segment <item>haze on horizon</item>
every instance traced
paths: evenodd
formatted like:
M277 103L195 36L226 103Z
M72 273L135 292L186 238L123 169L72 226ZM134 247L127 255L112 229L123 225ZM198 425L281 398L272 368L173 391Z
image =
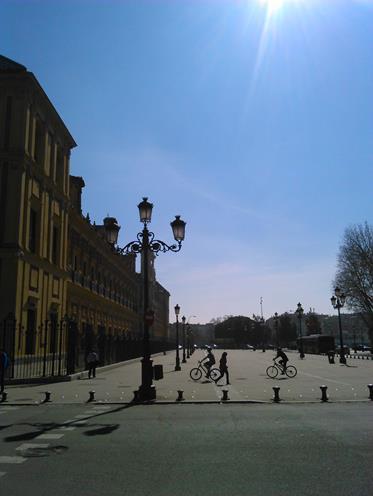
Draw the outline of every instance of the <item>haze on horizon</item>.
M180 254L161 254L156 261L157 278L170 292L170 321L174 320L173 307L177 302L186 316L196 315L192 322L207 322L218 316L259 314L261 296L266 319L275 312L294 311L299 300L306 311L334 314L330 300L338 250L345 227L372 219L373 51L373 0L188 0L173 2L162 0L95 1L78 0L3 0L0 6L1 53L32 70L79 145L71 156L71 173L85 178L83 209L98 223L109 213L121 223L120 245L134 239L141 228L136 206L144 195L154 203L152 228L159 239L173 241L169 222L179 213L187 223L186 237Z

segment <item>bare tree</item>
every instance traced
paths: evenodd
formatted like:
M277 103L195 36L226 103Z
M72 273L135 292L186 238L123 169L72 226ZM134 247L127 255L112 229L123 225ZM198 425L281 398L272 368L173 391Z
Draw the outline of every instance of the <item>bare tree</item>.
M342 243L339 252L335 285L340 287L347 296L346 306L355 312L359 312L369 329L370 340L373 341L373 227L366 223L353 226L346 229Z

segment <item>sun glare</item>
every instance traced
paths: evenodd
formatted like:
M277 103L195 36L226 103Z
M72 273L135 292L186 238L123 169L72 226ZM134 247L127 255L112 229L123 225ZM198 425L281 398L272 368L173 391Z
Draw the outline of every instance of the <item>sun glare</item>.
M280 10L281 8L284 4L286 0L260 0L260 1L263 5L267 7L268 14L272 14Z

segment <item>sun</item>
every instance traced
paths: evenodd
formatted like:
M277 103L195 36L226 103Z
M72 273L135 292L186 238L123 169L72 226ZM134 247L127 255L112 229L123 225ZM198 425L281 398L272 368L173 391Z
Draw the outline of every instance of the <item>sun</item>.
M286 1L287 0L260 0L261 3L265 6L266 6L268 14L272 15L273 14L276 12L277 12L282 8Z

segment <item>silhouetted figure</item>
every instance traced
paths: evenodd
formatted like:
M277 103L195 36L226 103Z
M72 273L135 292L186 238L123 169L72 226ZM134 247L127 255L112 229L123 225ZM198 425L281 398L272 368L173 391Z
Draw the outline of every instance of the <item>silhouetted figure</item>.
M279 363L282 365L283 369L281 373L281 374L285 374L286 367L289 360L287 356L280 347L277 350L277 354L275 358L275 359L280 358Z
M5 374L5 370L8 368L9 364L9 359L7 354L4 350L0 350L0 393L4 393Z
M215 362L215 358L210 347L207 350L207 356L201 360L201 363L205 363L204 364L207 369L207 373L206 376L208 379L210 375L210 371L211 367L217 362Z
M225 374L226 376L226 384L228 385L230 384L229 380L229 376L227 364L227 352L223 352L219 363L220 375L216 380L215 382L217 383Z
M88 373L88 377L90 379L92 375L94 379L96 376L96 368L98 364L98 356L96 352L92 350L88 353L87 359Z

